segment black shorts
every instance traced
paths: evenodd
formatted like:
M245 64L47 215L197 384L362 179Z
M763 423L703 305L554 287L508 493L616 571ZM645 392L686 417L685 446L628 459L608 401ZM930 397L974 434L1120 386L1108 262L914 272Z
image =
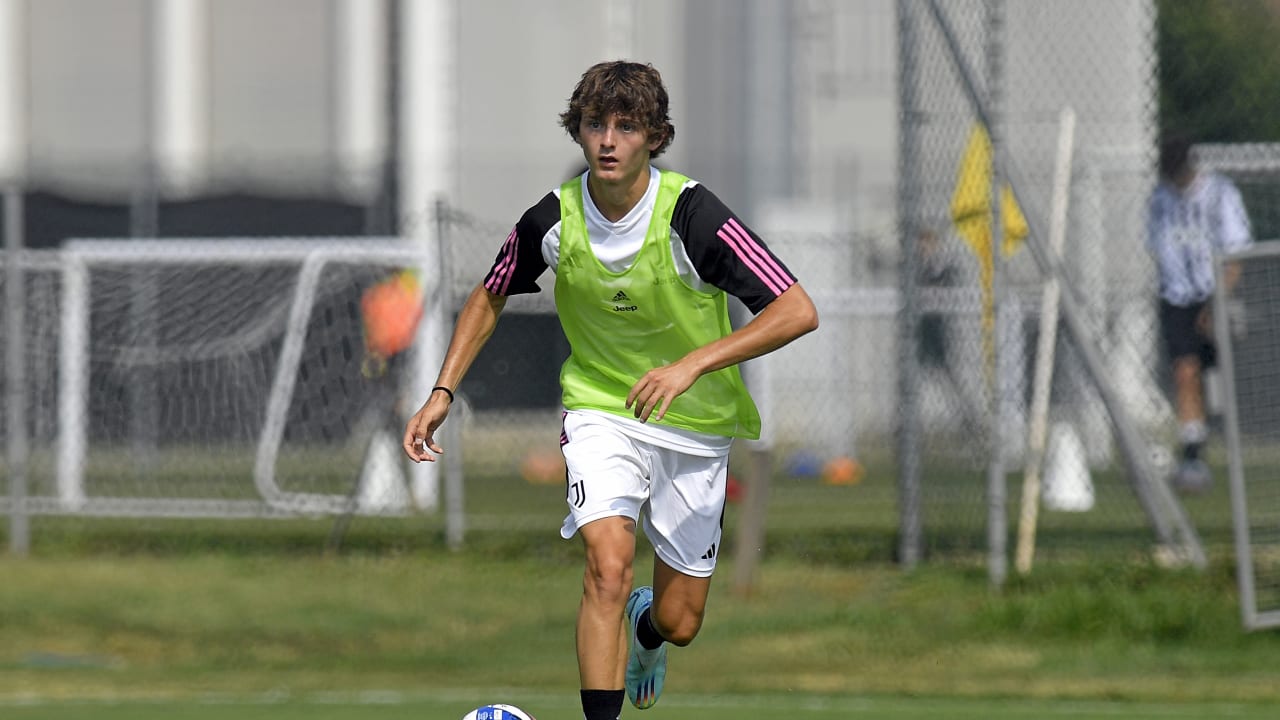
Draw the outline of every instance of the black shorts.
M1216 350L1211 336L1203 334L1197 326L1197 320L1201 312L1206 309L1208 303L1198 303L1185 307L1173 305L1161 299L1159 316L1161 329L1169 359L1175 359L1187 356L1197 356L1204 368L1212 367L1216 362Z

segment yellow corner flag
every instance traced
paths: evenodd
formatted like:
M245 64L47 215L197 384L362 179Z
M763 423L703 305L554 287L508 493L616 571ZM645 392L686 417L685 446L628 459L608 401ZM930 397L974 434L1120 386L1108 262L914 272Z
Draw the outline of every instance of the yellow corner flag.
M982 293L982 317L984 353L989 369L994 368L994 350L993 346L994 318L993 285L994 261L992 250L991 206L992 164L992 148L989 135L981 123L974 123L959 168L951 205L952 218L957 231L971 248L979 260L979 270ZM1028 233L1027 221L1016 201L1009 183L1002 183L1000 201L1002 221L1002 254L1007 257L1015 253Z
M991 259L991 195L992 149L989 135L981 123L975 123L961 161L951 205L952 217L958 231L979 258ZM1028 233L1027 221L1013 196L1011 187L1006 182L1001 189L1001 210L1003 222L1003 255L1010 256L1017 250Z

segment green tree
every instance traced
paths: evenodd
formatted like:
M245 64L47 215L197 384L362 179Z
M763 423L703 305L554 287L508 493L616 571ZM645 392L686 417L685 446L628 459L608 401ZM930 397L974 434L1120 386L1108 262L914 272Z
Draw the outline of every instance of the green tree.
M1159 116L1161 131L1180 130L1204 142L1280 142L1280 4L1272 0L1156 0L1159 97Z

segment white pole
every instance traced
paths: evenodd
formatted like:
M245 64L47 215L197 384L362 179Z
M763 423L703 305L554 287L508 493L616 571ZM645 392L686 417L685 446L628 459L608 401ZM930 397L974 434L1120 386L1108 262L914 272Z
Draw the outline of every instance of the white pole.
M333 78L334 151L340 172L339 181L344 191L363 198L377 191L383 162L387 153L387 98L389 71L386 61L388 21L386 3L369 0L338 0L335 24L337 61Z
M26 125L25 121L27 78L25 64L25 3L20 0L0 0L0 187L4 187L5 310L4 331L10 341L5 344L5 382L8 432L5 445L5 467L9 476L9 550L15 556L27 556L30 545L30 524L25 502L28 492L28 473L29 443L26 431L28 419L25 402L27 377L23 337L27 323L23 297L25 284L24 268L20 259L25 242L24 235L22 179L26 168Z
M284 436L289 406L293 398L304 349L307 325L310 319L317 287L327 258L320 251L308 255L301 265L292 300L284 338L271 388L255 457L254 472L255 485L264 501L274 504L288 503L288 495L281 490L275 479L275 465Z
M10 183L20 180L25 176L27 155L26 118L27 90L28 86L25 60L26 54L26 17L24 0L0 0L0 180Z
M77 254L67 252L63 261L62 305L59 341L59 433L56 481L59 499L64 509L78 509L84 502L83 472L87 448L88 382L89 378L89 279L87 266Z
M180 193L192 192L206 179L209 148L209 50L208 8L206 0L153 0L153 45L156 59L152 64L154 94L152 123L154 130L153 149L158 178L164 187Z
M1033 387L1017 543L1015 554L1015 567L1020 574L1028 574L1032 564L1041 491L1042 466L1045 454L1050 388L1059 315L1060 288L1055 276L1048 275L1043 290ZM1051 257L1060 258L1065 239L1076 115L1068 106L1060 114L1058 143L1051 199L1049 241Z
M456 99L455 0L412 0L401 2L400 31L399 126L401 131L399 181L400 222L402 234L421 248L422 274L426 305L411 363L407 408L410 413L426 400L442 362L449 332L448 279L440 277L440 268L445 266L437 224L431 221L436 200L451 196L455 187L454 162ZM415 501L422 510L433 510L439 506L439 463L416 463L410 482Z

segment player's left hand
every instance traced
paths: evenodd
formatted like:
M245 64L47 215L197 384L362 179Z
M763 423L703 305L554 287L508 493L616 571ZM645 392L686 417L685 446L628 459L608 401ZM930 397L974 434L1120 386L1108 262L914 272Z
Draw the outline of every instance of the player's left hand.
M435 392L407 424L403 440L403 448L407 456L414 462L434 462L437 455L443 454L444 450L434 439L434 435L447 416L451 403L440 398L440 394Z
M626 399L625 408L633 410L634 416L642 422L647 422L651 416L661 422L674 399L687 390L698 379L698 374L678 362L667 366L651 369L634 384Z

